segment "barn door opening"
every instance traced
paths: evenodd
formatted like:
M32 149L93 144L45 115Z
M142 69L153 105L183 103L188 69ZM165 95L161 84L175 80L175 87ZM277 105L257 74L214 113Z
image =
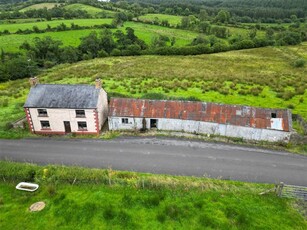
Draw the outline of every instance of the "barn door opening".
M158 120L156 119L150 119L150 128L157 128L157 126Z
M71 133L71 126L69 121L64 121L65 133Z

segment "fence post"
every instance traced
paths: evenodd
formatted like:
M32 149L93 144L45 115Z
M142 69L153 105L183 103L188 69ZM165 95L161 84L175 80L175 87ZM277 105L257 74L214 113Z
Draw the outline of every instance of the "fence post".
M278 187L278 193L277 193L280 198L282 196L282 192L284 185L283 181L282 183L281 181Z

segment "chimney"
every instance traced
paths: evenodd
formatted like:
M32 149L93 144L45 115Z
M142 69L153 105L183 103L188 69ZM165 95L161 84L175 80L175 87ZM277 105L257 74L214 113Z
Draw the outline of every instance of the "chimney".
M97 78L95 81L95 88L97 89L101 89L102 85L102 83L100 78Z
M29 79L29 80L31 87L35 87L39 82L39 79L37 77L33 77Z

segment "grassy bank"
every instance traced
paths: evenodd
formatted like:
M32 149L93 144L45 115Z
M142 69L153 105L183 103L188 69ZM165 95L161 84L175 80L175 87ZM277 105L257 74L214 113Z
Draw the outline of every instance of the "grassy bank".
M265 185L208 179L204 178L180 177L145 174L99 169L88 169L75 167L53 166L40 167L36 165L6 162L0 162L0 174L2 178L0 185L0 228L5 229L19 228L38 229L62 228L87 229L99 228L106 229L175 229L296 229L303 229L307 227L307 223L299 213L293 208L291 200L281 199L272 193L265 195L258 194L272 187L272 185ZM33 180L41 186L34 194L15 190L16 182ZM38 213L31 213L27 210L31 204L38 201L46 202L46 208Z
M47 70L38 76L41 83L93 84L95 78L100 77L103 81L103 86L109 94L118 93L131 97L141 97L149 93L161 93L168 96L183 97L195 97L203 101L234 104L239 104L262 107L275 108L291 108L293 112L301 115L307 120L307 93L306 88L307 80L306 67L298 68L292 66L293 61L301 57L301 53L307 53L307 43L298 46L277 48L273 47L236 51L208 55L188 56L150 56L128 57L113 57L84 61L74 64L60 65ZM27 79L0 83L0 127L23 116L24 112L22 107L30 88Z

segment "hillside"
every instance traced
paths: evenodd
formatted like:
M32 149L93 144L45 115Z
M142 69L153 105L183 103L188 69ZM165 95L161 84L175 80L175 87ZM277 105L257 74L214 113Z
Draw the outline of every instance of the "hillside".
M35 4L24 8L19 11L24 12L26 11L36 9L34 10L46 8L48 9L51 9L55 7L55 6L60 4L57 3L38 3L40 4Z
M307 120L307 92L306 88L307 82L307 67L296 68L292 65L293 61L307 53L307 42L301 45L289 47L271 47L193 56L146 56L124 57L112 57L83 61L73 64L63 64L47 70L38 76L41 83L69 83L92 84L95 78L99 77L103 79L103 86L109 94L118 93L132 97L140 97L149 93L161 93L165 95L176 97L194 97L203 101L233 104L239 104L271 108L291 108L293 112L301 115ZM28 79L22 79L0 83L1 94L0 127L4 127L7 122L15 120L24 115L22 106L29 91Z

